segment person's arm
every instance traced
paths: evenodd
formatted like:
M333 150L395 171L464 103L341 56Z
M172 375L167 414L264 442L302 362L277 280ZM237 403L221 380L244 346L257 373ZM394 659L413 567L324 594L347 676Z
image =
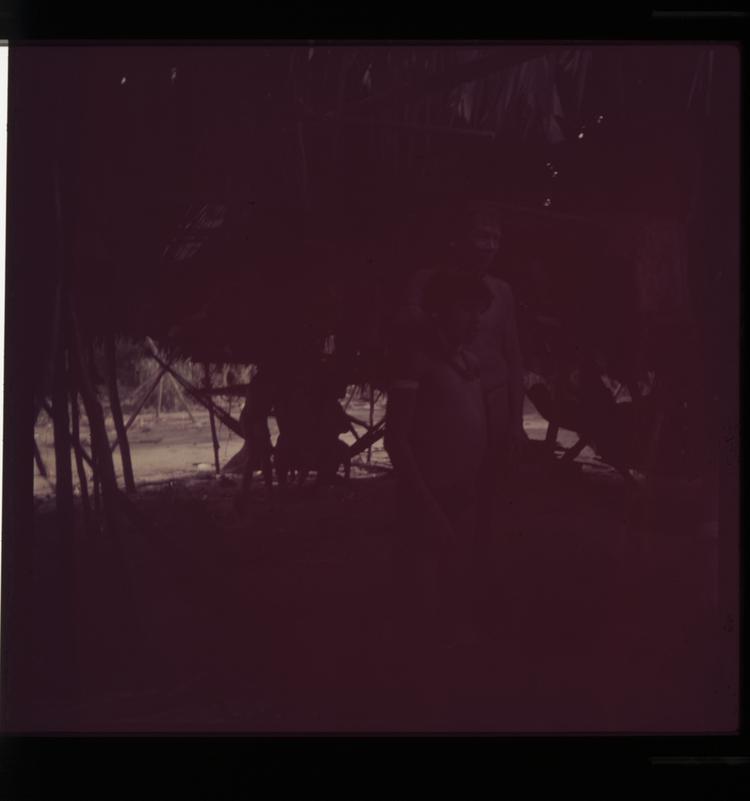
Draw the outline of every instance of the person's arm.
M384 444L396 472L397 480L401 482L405 490L424 511L426 519L432 523L434 534L443 540L450 540L453 534L449 521L425 482L410 443L410 437L416 410L417 394L419 385L417 379L398 379L391 383L388 394Z
M505 334L504 341L505 355L508 368L511 430L520 436L525 437L523 426L523 405L524 401L523 366L516 319L515 301L512 291L506 283L504 287L506 299L505 306Z

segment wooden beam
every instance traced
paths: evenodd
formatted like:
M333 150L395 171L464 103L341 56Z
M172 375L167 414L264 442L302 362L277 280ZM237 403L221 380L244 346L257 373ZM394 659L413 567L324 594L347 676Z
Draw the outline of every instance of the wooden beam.
M385 432L385 420L382 420L357 441L350 446L349 452L351 458L366 450L383 437Z
M370 430L370 426L366 422L361 420L350 413L346 413L346 415L351 422L365 429L366 430Z
M241 425L223 410L214 404L197 389L176 372L160 358L155 344L151 338L148 336L146 340L147 344L148 354L161 366L172 375L179 384L199 403L217 416L226 427L243 439L244 435Z

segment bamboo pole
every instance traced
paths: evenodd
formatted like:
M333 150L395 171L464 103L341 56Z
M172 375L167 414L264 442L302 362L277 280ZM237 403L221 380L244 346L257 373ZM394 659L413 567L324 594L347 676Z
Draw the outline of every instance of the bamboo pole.
M385 433L385 421L382 420L356 442L350 446L350 456L353 457L361 453L383 437Z
M347 397L344 404L344 410L348 409L352 401L357 390L357 386L353 385L349 390Z
M210 398L204 396L202 392L194 387L161 359L152 340L147 337L147 343L149 350L149 355L159 364L164 367L187 392L199 403L205 408L209 410L213 410L214 414L234 433L244 439L244 435L241 425L223 410L211 402Z
M141 395L151 384L153 379L149 377L142 382L137 388L130 393L126 401L127 404L131 404L136 402Z
M156 420L159 421L160 417L163 399L163 376L158 385L158 396L156 408Z
M53 373L52 412L54 439L56 472L55 485L55 501L61 538L67 538L72 530L74 521L72 472L71 461L71 442L68 412L68 372L66 366L68 353L64 343L65 337L61 330L62 347L58 347L57 358ZM65 326L64 318L60 318L61 329Z
M220 459L219 455L220 447L216 427L215 417L213 409L209 407L209 417L214 451L214 455L216 474L219 475L221 471L220 468ZM206 389L210 391L211 387L210 365L207 361L204 366L204 377Z
M94 522L97 530L101 531L101 510L102 506L101 493L101 483L98 470L93 455L91 464L92 474L92 505Z
M34 449L34 461L41 476L49 481L48 473L37 444L36 440L34 439L33 447Z
M86 464L93 470L94 466L93 460L80 442L77 443L73 442L73 448L79 451ZM52 416L52 409L48 402L44 400L42 406L49 415Z
M68 414L68 383L69 333L64 301L66 290L66 252L62 210L62 203L59 166L55 164L54 185L59 256L57 281L51 370L52 378L52 415L56 466L55 501L61 538L66 538L72 530L74 521L70 434Z
M169 378L178 397L186 411L192 423L195 424L195 420L179 385L171 374L169 374Z
M85 528L89 529L91 522L91 509L88 490L88 485L85 468L81 451L82 447L80 443L80 412L78 402L78 395L77 386L74 377L71 375L70 389L72 416L72 444L77 467L80 487L82 509L83 509Z
M70 298L68 298L73 333L71 350L79 379L79 386L88 418L91 435L92 454L94 458L95 472L101 484L101 498L104 523L106 532L111 536L115 536L117 532L117 484L112 455L107 437L103 411L91 381L85 369L81 337L75 313Z
M163 376L166 371L166 367L162 367L136 408L131 415L125 426L125 431L128 431L138 416ZM119 444L119 437L110 447L112 454Z
M370 385L369 400L369 429L372 430L374 426L374 416L375 400L374 389L372 385ZM367 463L371 464L372 448L372 444L368 446L367 457Z
M110 406L116 432L116 441L119 445L125 485L127 492L135 492L135 483L130 450L120 402L117 380L117 370L115 340L113 334L109 334L105 341L105 355ZM110 453L114 452L110 447Z

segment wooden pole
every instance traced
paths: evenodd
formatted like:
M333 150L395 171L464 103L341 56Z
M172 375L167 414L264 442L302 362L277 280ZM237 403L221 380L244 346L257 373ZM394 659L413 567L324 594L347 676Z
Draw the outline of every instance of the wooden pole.
M361 453L383 437L385 432L385 421L383 419L356 442L350 446L350 456L353 457Z
M158 396L156 408L156 420L159 421L160 417L163 399L163 385L164 381L163 376L159 382L158 387Z
M149 388L140 401L138 405L131 415L125 426L125 431L127 432L145 405L151 395L158 385L162 377L167 370L167 367L162 367ZM119 446L119 437L110 447L111 453Z
M79 451L86 464L93 470L94 466L92 457L88 454L83 446L80 442L73 442L73 448ZM43 407L50 417L52 416L52 410L46 399L43 403Z
M33 443L34 453L34 460L36 464L38 470L40 474L43 478L48 479L48 473L37 444L36 440L34 438L34 445Z
M374 389L372 385L369 386L369 427L371 431L374 426L374 414L375 400ZM371 464L372 448L372 444L368 446L367 457L367 463Z
M64 540L70 537L74 523L73 491L71 459L71 442L68 412L68 375L67 364L68 352L65 346L65 331L60 330L60 346L57 350L57 357L53 373L52 412L54 439L56 472L55 487L55 499L60 536ZM65 329L65 319L61 315L60 320L61 329Z
M178 383L171 374L168 374L170 380L177 395L188 415L192 423L195 424L195 419L192 414L187 402Z
M131 493L136 491L130 450L127 435L127 431L124 424L118 389L115 339L113 334L109 334L105 341L105 355L110 405L117 437L116 441L119 445L126 491ZM110 453L114 451L110 447Z
M547 430L545 436L545 446L549 454L554 454L557 445L557 441L559 430L559 426L555 423L548 421Z
M63 191L60 163L56 162L54 168L54 190L59 251L56 320L58 328L56 355L53 365L52 400L54 436L56 459L56 508L58 516L57 538L44 544L51 569L43 586L38 588L44 600L43 605L48 628L40 658L44 662L54 660L52 669L42 669L42 676L46 673L55 697L74 700L78 695L75 608L75 510L74 505L71 448L73 439L70 432L68 407L72 377L74 373L73 354L75 349L74 332L68 304L70 296L68 263L71 257L70 229L63 214Z
M125 403L130 404L137 402L137 400L141 395L142 392L146 391L151 384L153 380L152 378L147 378L134 390L130 394Z
M353 399L357 389L357 385L353 385L349 391L343 407L346 411L348 409Z
M85 369L81 337L72 303L69 297L69 302L73 333L71 348L79 380L79 386L88 418L91 435L92 454L101 486L102 509L105 529L110 536L115 536L117 532L117 483L112 455L107 437L103 411L91 381Z
M62 212L62 203L59 168L55 168L55 200L58 231L59 261L53 338L53 346L51 370L52 374L52 415L56 466L55 499L59 530L62 541L70 536L73 529L74 517L70 435L68 413L68 381L69 377L68 362L69 331L65 309L66 277L66 251Z
M97 530L101 531L101 508L102 510L100 473L97 465L96 454L92 453L91 459L92 481L92 501L93 517Z
M91 509L88 490L88 485L80 441L80 416L77 386L74 379L72 377L70 389L72 414L72 444L77 467L81 496L81 500L84 517L84 522L87 529L91 526Z
M185 390L200 404L208 410L213 410L214 414L234 433L244 439L244 435L241 425L223 410L212 403L207 393L203 393L194 387L161 359L152 340L147 337L147 342L151 357L159 364L164 367Z
M220 474L220 462L219 453L220 447L216 427L215 417L213 409L209 407L209 416L214 452L216 474ZM205 383L206 389L210 391L211 387L210 366L207 361L204 366L205 374Z

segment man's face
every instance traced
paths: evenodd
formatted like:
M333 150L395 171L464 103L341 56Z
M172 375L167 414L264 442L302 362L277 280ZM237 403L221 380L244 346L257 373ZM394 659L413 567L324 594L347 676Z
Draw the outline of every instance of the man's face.
M467 243L465 261L466 268L478 274L483 275L487 273L500 247L500 238L497 233L489 229L480 229L472 231Z

